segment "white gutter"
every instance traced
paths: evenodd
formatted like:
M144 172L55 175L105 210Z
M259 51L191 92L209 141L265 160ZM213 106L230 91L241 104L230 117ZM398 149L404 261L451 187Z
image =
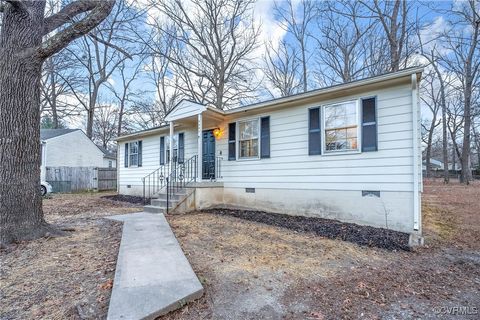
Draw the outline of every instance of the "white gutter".
M413 219L413 229L419 232L421 223L420 222L420 185L419 160L419 128L418 124L419 120L418 111L419 111L418 100L418 84L417 77L416 73L411 75L412 90L412 94L413 134Z

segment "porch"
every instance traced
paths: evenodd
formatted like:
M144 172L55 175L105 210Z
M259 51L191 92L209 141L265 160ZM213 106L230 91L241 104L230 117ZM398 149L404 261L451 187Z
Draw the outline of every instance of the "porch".
M173 194L177 191L188 187L192 188L221 183L222 179L222 162L224 158L224 151L220 142L225 132L225 118L222 111L189 101L183 100L165 119L168 123L168 134L160 137L160 166L142 178L144 200L160 197L162 193Z

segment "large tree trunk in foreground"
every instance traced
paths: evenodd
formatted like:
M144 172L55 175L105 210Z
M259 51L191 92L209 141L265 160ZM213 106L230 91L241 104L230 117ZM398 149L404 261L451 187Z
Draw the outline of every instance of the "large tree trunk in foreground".
M67 5L57 14L45 19L45 1L16 1L4 1L5 5L0 8L3 12L0 40L0 205L0 246L13 242L33 239L47 235L60 233L46 223L43 216L42 203L40 192L40 88L41 70L44 60L62 49L73 40L88 32L102 21L110 12L114 2L110 1L75 1ZM71 23L73 16L91 11L84 19L65 29L43 42L42 37L66 23Z
M42 202L40 191L40 140L39 133L40 111L38 107L40 99L40 83L42 60L38 58L32 59L31 55L22 56L18 54L24 49L38 46L42 40L41 28L39 28L43 20L45 3L37 2L31 5L30 17L20 10L12 10L4 15L0 45L3 50L0 60L0 164L0 196L1 204L0 243L7 243L19 240L36 238L46 233L50 229L43 219Z

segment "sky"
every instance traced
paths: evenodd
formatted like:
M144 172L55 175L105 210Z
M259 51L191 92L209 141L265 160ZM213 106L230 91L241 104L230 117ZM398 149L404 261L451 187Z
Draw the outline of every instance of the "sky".
M293 41L292 35L290 34L280 26L279 18L275 16L274 9L275 2L271 0L257 0L254 5L254 18L255 24L261 25L261 31L259 41L261 43L271 42L275 48L282 40ZM417 11L421 24L430 21L434 21L431 27L427 29L422 33L422 37L429 38L433 34L435 30L443 28L446 20L442 13L430 10L425 4L431 5L434 4L438 8L448 8L452 2L448 1L437 1L433 2L421 2L425 5L419 5ZM134 82L131 90L143 92L142 97L148 100L155 100L156 91L154 86L145 75L141 75ZM101 101L106 104L114 103L115 100L112 94L106 90L102 90ZM257 57L257 62L260 66L264 63L261 58L265 53L265 46L260 44L253 56ZM112 85L116 87L120 86L121 81L118 75L114 75L107 81ZM84 122L84 116L80 115L69 125L82 126ZM308 49L311 52L315 50L315 44L310 40ZM272 97L265 94L261 94L258 100L266 100ZM154 12L149 12L149 16L159 19L158 13ZM262 79L263 75L261 71L257 71L257 78ZM314 25L311 29L312 34L319 31ZM141 0L134 3L140 6L147 0ZM297 9L300 3L298 0L293 2ZM276 1L281 6L285 6L286 2Z

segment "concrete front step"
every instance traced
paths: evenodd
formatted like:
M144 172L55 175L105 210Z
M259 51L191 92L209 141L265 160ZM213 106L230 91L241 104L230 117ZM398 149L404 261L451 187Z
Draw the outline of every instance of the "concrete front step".
M144 212L153 213L166 213L166 208L162 207L155 206L153 205L148 205L143 207L144 211Z
M177 200L184 196L183 194L172 194L174 195L169 195L169 200ZM165 200L167 199L166 194L159 194L154 198L151 200Z
M161 207L165 207L166 209L167 204L167 200L165 199L152 199L151 201L151 205ZM177 204L179 200L178 198L176 199L169 199L169 206L171 207Z

